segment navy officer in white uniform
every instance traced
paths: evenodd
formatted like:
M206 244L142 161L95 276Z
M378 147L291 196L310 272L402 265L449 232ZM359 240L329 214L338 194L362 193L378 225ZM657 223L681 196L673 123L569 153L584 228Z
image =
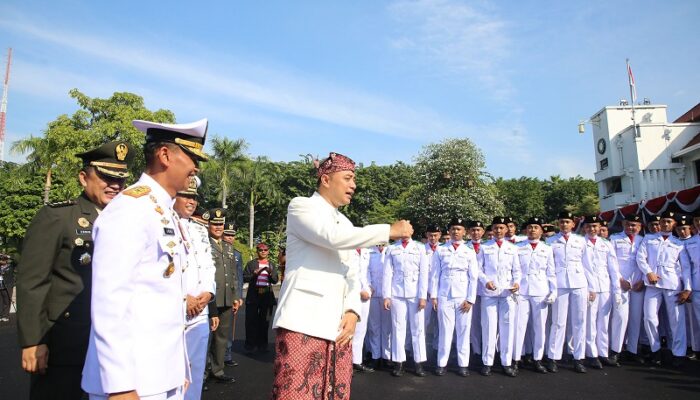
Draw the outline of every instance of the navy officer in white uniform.
M187 190L191 178L197 174L199 161L207 160L202 150L208 125L206 119L185 125L165 124L137 120L132 123L146 134L145 153L146 171L135 184L118 195L96 220L93 231L95 247L93 257L92 325L81 387L94 399L181 399L189 381L189 363L185 347L185 312L186 302L182 269L186 266L190 245L182 233L182 228L173 206L177 192Z

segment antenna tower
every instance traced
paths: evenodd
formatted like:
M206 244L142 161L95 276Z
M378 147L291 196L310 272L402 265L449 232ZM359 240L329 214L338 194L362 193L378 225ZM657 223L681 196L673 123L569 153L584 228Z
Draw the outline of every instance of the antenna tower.
M6 71L3 86L3 90L2 101L0 105L0 162L4 161L4 144L5 140L6 120L7 103L9 82L11 61L12 55L12 48L8 48L8 55L6 67Z

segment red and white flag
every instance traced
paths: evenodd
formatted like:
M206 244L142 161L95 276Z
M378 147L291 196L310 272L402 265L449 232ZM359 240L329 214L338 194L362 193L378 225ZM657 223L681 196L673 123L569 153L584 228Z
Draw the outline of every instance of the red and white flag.
M627 65L628 79L630 88L631 100L633 105L636 102L637 98L636 88L634 76L629 62L629 59L627 59Z

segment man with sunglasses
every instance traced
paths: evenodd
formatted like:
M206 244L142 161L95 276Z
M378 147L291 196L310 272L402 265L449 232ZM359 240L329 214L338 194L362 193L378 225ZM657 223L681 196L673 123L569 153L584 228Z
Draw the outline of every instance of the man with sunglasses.
M246 308L245 328L246 332L245 346L247 351L252 351L255 347L259 351L268 352L268 332L271 313L276 301L271 286L279 281L279 276L277 268L269 259L269 245L260 242L256 247L257 258L248 262L243 273L245 282L249 284L245 302Z
M95 149L76 155L84 164L77 177L84 191L77 199L47 205L40 209L30 224L25 237L21 261L17 270L18 327L23 369L31 374L30 399L54 398L58 392L67 398L81 398L83 393L80 386L82 369L87 351L90 328L93 241L91 236L94 223L99 213L124 187L133 153L131 146L125 142L117 141L107 143Z

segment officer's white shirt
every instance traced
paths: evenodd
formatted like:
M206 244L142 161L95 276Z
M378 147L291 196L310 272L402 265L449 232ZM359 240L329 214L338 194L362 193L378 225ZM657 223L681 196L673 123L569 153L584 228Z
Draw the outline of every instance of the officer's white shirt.
M585 245L585 241L583 237L574 233L570 233L568 241L564 238L562 231L547 239L546 243L552 247L555 265L555 270L557 277L557 288L561 289L565 288L570 289L587 288L587 282L582 261Z
M637 265L636 256L639 245L644 238L636 234L634 237L634 242L631 241L627 234L620 232L610 236L610 241L615 251L622 279L626 280L628 283L633 284L642 279L642 275Z
M522 275L520 283L519 293L524 296L546 296L552 293L555 298L557 294L556 277L553 254L551 247L544 242L538 241L534 251L529 240L518 243L518 257Z
M690 273L691 287L692 291L700 291L700 235L695 235L684 241L683 240L684 248L681 254L681 264L689 269ZM696 299L695 301L700 301L700 299Z
M514 244L503 239L500 248L496 240L492 239L480 245L480 252L476 255L480 266L480 272L479 279L482 296L491 297L503 297L511 294L510 290L517 283L519 284L521 280L521 269L518 256L518 247ZM492 282L496 285L496 290L488 290L485 286L488 282Z
M610 242L599 237L595 238L595 244L587 237L585 238L586 246L582 260L588 284L588 292L603 293L612 292L616 294L622 293L619 282L619 269L615 252Z
M184 312L182 268L185 264L187 251L181 239L181 234L177 225L178 217L172 207L174 201L164 189L148 175L143 174L135 186L150 187L150 193L137 197L128 196L129 188L113 199L96 220L93 231L95 246L93 257L92 325L86 361L83 371L82 386L86 392L99 395L135 390L142 396L159 394L181 386L190 375L184 341ZM168 276L168 267L172 259L174 267Z
M408 298L427 299L429 275L429 263L424 249L424 245L420 242L409 240L405 248L400 240L387 248L388 252L384 261L384 273L383 286L382 290L385 298L395 297L400 298Z
M671 235L665 240L661 233L646 235L638 250L637 257L637 263L644 276L644 281L646 285L664 289L680 291L683 290L691 290L690 271L686 268L682 268L680 260L681 254L684 248L683 242ZM659 276L659 280L655 285L651 285L648 280L647 273L654 272Z
M360 284L360 291L364 291L370 293L371 291L369 276L369 265L370 259L369 250L362 248L355 252L351 257L350 263L353 263L359 266L359 271L358 275Z
M190 247L187 256L187 263L183 272L186 290L186 294L196 297L205 292L211 293L213 301L216 291L215 274L216 270L211 251L211 246L207 228L191 219L180 218L180 222L187 236L187 242ZM187 325L192 325L206 319L208 315L208 307L204 307L200 314L192 318L186 317Z
M473 305L476 300L479 271L479 267L476 254L474 250L463 242L455 249L451 240L438 247L436 251L433 253L430 283L430 294L436 297L444 297L450 299L464 299Z
M369 284L371 291L372 297L383 298L382 284L384 272L384 259L387 251L385 247L381 252L376 245L369 250L369 259L368 268Z

